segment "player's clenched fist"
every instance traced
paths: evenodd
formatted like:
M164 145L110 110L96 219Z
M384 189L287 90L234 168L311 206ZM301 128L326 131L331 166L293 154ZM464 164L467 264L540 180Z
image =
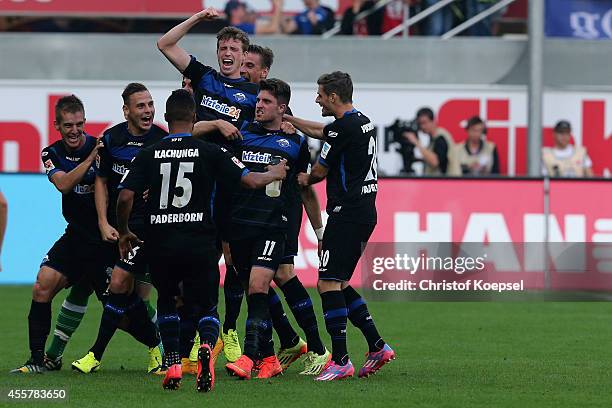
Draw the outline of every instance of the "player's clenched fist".
M99 224L99 227L101 235L102 240L106 242L115 242L119 239L119 235L117 231L114 227L107 223L104 224Z
M287 161L286 159L282 159L278 164L274 165L270 165L266 168L274 178L276 180L281 180L285 179L287 174L287 170L290 168L286 165Z
M203 21L209 20L213 20L219 17L217 10L211 7L205 9L198 13L197 14L197 18L200 20L205 20Z
M216 120L217 128L226 139L231 141L234 140L241 140L242 136L238 128L232 124L226 121L222 120Z

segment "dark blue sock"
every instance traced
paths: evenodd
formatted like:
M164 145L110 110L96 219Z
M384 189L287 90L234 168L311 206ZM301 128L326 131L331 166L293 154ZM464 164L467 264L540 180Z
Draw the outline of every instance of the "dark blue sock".
M35 364L43 365L44 351L45 345L51 326L51 303L44 302L37 302L32 299L30 311L28 316L29 344L31 354L31 358Z
M347 350L346 338L347 312L345 301L342 291L329 291L321 294L326 329L330 335L332 342L332 358L335 363L340 365L344 365L348 362L349 358Z
M200 344L208 344L212 350L219 336L219 330L220 324L217 313L215 308L214 312L209 312L199 320L198 327L200 338Z
M143 300L134 292L128 297L128 304L126 310L126 314L129 319L129 327L125 330L137 340L150 348L158 345L160 341L157 325L150 320L147 308Z
M158 306L158 323L164 349L164 354L165 362L168 367L172 365L180 363L180 319L178 314L161 314Z
M280 343L280 347L284 349L291 348L297 344L299 337L292 327L283 309L281 300L272 287L269 287L268 298L270 311L273 327L276 331L279 337Z
M265 332L270 329L272 325L268 302L268 295L264 293L256 293L248 296L248 308L249 312L246 324L246 329L244 350L244 354L254 361L261 358L261 352L260 347L265 337Z
M238 278L238 275L233 265L228 265L226 268L226 273L224 283L225 315L223 325L223 330L226 334L230 330L236 330L237 319L238 319L240 313L242 301L244 296L244 289Z
M191 306L185 304L176 309L180 319L180 353L182 358L188 358L192 348L197 327L197 325L193 315L193 310Z
M312 351L320 355L325 354L325 348L321 340L318 330L318 325L311 298L296 275L279 288L284 292L286 301L287 301L298 324L305 334L308 345L308 351Z
M378 332L371 316L369 313L366 302L351 286L347 286L343 291L344 296L348 311L348 317L354 326L360 329L367 341L370 353L378 351L384 347L385 343Z
M90 351L93 352L96 359L100 361L108 344L113 336L122 317L125 315L129 300L128 294L118 294L110 293L107 301L104 307L99 328L98 335L94 344Z

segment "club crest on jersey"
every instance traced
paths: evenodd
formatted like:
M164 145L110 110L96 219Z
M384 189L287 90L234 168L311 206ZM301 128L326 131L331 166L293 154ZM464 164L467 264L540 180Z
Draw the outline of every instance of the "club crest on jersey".
M271 154L270 153L266 153L247 151L243 151L242 154L242 161L245 162L264 164L268 164L269 163L271 158Z
M233 95L237 102L242 102L246 100L246 95L244 93L238 92Z
M334 138L338 136L338 132L333 131L329 131L328 133L328 137L333 138Z
M48 173L52 170L56 168L51 160L52 159L48 159L44 162L44 166L47 173Z
M277 140L277 144L278 143L280 147L285 148L291 147L290 146L290 142L286 139L282 138L284 139L281 139Z
M224 115L230 116L232 119L238 120L240 116L241 110L235 107L236 106L231 106L225 103L221 103L217 100L209 96L204 96L201 102L201 106L203 106L216 111Z

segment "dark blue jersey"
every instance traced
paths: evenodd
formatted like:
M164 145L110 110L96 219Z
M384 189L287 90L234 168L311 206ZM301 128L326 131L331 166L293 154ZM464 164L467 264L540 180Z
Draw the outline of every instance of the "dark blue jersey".
M294 134L286 134L281 131L269 131L257 122L243 124L241 131L243 138L240 144L236 146L235 154L250 171L259 172L264 172L272 157L279 157L287 160L290 170L287 175L287 179L281 184L281 194L277 197L271 197L266 194L266 189L251 190L243 188L233 194L231 217L232 221L231 233L233 240L257 235L266 230L272 229L284 231L287 227L288 217L288 210L291 201L295 199L295 194L291 194L297 173L306 171L309 163L309 155L308 146L304 137Z
M368 118L360 112L353 109L324 128L325 141L320 154L319 163L329 168L326 190L328 202L327 211L330 216L337 217L352 223L376 224L377 218L375 203L377 191L377 152L376 133L374 126Z
M107 217L110 224L116 227L116 205L118 194L118 186L124 175L130 167L131 162L141 149L155 144L169 133L154 124L146 134L139 136L134 136L129 133L127 122L123 122L105 131L103 137L103 146L99 151L96 163L97 175L106 178L109 198L108 213ZM146 213L144 200L140 197L136 197L130 220L130 226L144 226Z
M213 207L212 203L217 184L225 184L228 189L239 185L241 177L248 172L244 165L224 149L214 144L195 139L189 134L173 134L165 137L162 141L139 152L120 187L129 189L135 192L135 197L141 196L143 191L149 190L149 196L146 203L148 216L146 226L147 250L168 256L179 256L185 254L207 254L214 246L216 239L216 232L212 217Z
M207 121L220 119L228 122L240 129L244 122L253 121L255 113L255 108L258 91L258 86L242 78L236 79L231 79L223 76L210 66L205 66L193 57L184 72L185 77L191 79L197 108L197 119ZM233 147L218 131L207 137L209 141L222 145Z
M99 240L100 235L98 228L94 197L94 189L95 173L93 165L70 193L62 194L62 213L67 223L66 232L75 233L87 240ZM62 140L56 142L42 150L41 157L45 170L49 179L56 173L61 171L67 173L71 171L84 161L95 147L97 142L97 138L87 135L83 146L75 151L68 150Z

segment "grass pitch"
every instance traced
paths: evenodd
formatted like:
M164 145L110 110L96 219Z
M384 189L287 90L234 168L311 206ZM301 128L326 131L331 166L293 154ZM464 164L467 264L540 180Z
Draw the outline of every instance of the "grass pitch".
M179 407L196 406L219 407L327 407L331 406L390 407L612 407L612 304L603 302L540 302L460 303L452 302L370 303L369 307L381 333L396 351L398 358L375 376L365 380L353 379L330 383L315 383L312 378L298 375L301 365L299 360L282 376L270 380L245 382L225 375L223 356L217 363L216 390L208 394L196 393L194 377L186 376L179 391L162 390L160 377L146 374L147 353L145 348L123 332L118 332L106 352L100 372L85 376L70 370L70 362L84 355L95 339L101 311L99 303L92 296L87 315L66 349L63 370L41 375L9 375L8 371L24 362L28 358L27 335L27 315L31 297L30 286L0 286L0 318L2 354L0 361L0 389L4 394L10 389L66 389L69 399L64 405L79 407ZM348 327L349 349L356 370L363 362L366 344L355 327ZM19 406L44 406L53 402L32 401L15 403ZM62 292L54 302L54 319L66 292ZM319 317L320 330L325 343L329 344L329 338ZM316 312L321 312L318 294L312 293ZM238 331L243 335L245 304ZM0 406L15 406L4 399L0 399Z

